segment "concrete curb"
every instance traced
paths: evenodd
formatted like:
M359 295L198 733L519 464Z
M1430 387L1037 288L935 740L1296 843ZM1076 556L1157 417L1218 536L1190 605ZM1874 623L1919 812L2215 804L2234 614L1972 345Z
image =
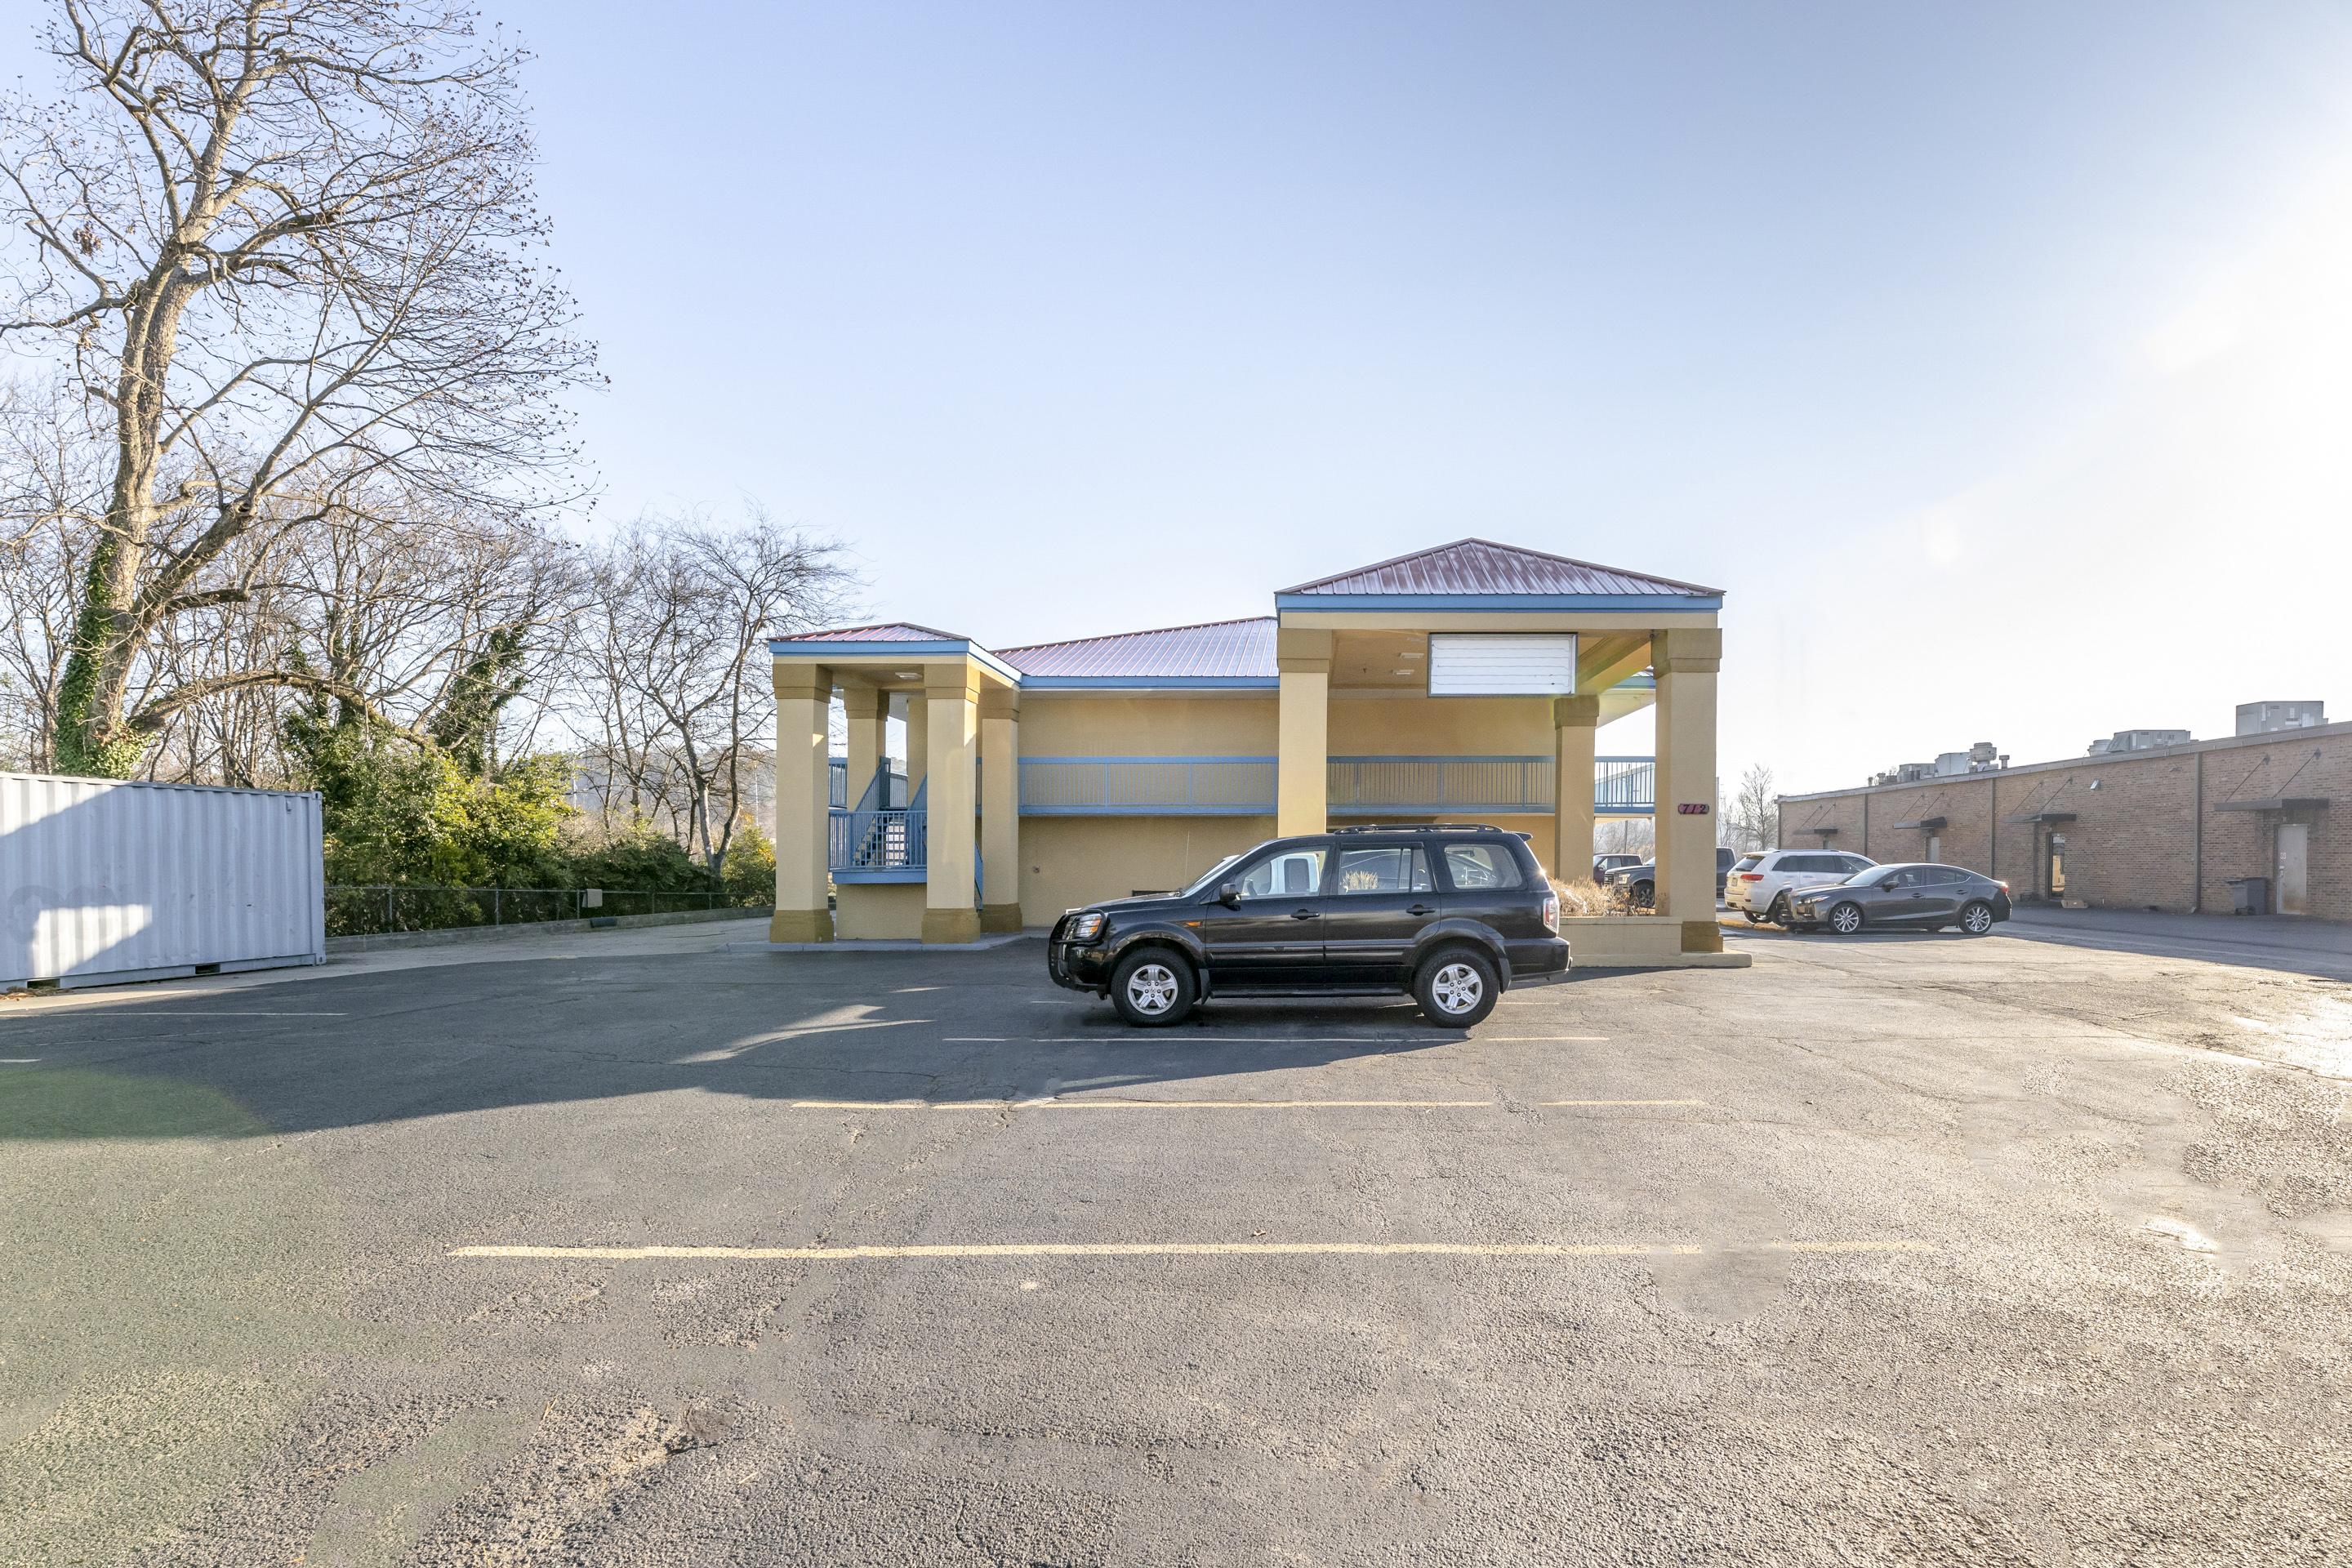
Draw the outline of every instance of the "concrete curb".
M457 927L439 930L328 938L325 947L329 954L488 942L530 936L578 933L599 929L629 929L770 918L771 909L748 907L643 915L613 917L611 926L600 926L585 919L488 926Z

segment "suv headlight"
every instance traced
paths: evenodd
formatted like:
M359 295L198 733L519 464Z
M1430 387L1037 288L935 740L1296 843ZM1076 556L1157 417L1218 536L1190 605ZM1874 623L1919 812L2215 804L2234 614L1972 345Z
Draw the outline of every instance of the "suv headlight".
M1089 942L1099 936L1107 921L1107 916L1098 910L1079 914L1074 921L1068 933L1068 940L1075 942Z

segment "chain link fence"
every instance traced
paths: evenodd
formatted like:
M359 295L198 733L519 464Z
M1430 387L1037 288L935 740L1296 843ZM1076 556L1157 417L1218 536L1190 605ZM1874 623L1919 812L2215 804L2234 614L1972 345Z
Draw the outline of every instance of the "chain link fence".
M327 933L332 937L485 926L515 925L599 917L656 914L757 906L762 902L719 891L677 891L646 889L566 889L410 885L329 885L325 889Z

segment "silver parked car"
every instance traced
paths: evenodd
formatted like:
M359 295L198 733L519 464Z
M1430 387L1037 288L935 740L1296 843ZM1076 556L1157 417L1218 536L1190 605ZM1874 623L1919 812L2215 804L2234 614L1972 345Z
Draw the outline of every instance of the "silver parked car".
M1844 881L1795 891L1790 896L1790 925L1801 931L1825 926L1840 934L1853 934L1868 927L1934 930L1956 924L1971 935L1983 935L1997 922L2011 919L2011 902L2007 885L1962 868L1931 863L1878 865Z

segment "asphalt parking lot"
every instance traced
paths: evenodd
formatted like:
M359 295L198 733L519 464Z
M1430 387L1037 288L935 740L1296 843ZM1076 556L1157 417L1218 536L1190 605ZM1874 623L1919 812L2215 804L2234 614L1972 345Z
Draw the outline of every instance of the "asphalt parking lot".
M2323 976L2003 936L1835 940L1735 931L1753 970L1597 973L1511 997L1469 1038L1429 1027L1406 1005L1217 1003L1189 1027L1139 1035L1044 980L1035 942L978 954L729 952L740 929L692 928L519 943L488 963L463 954L9 1005L0 1036L0 1561L27 1563L2324 1563L2352 1558L2352 985Z

